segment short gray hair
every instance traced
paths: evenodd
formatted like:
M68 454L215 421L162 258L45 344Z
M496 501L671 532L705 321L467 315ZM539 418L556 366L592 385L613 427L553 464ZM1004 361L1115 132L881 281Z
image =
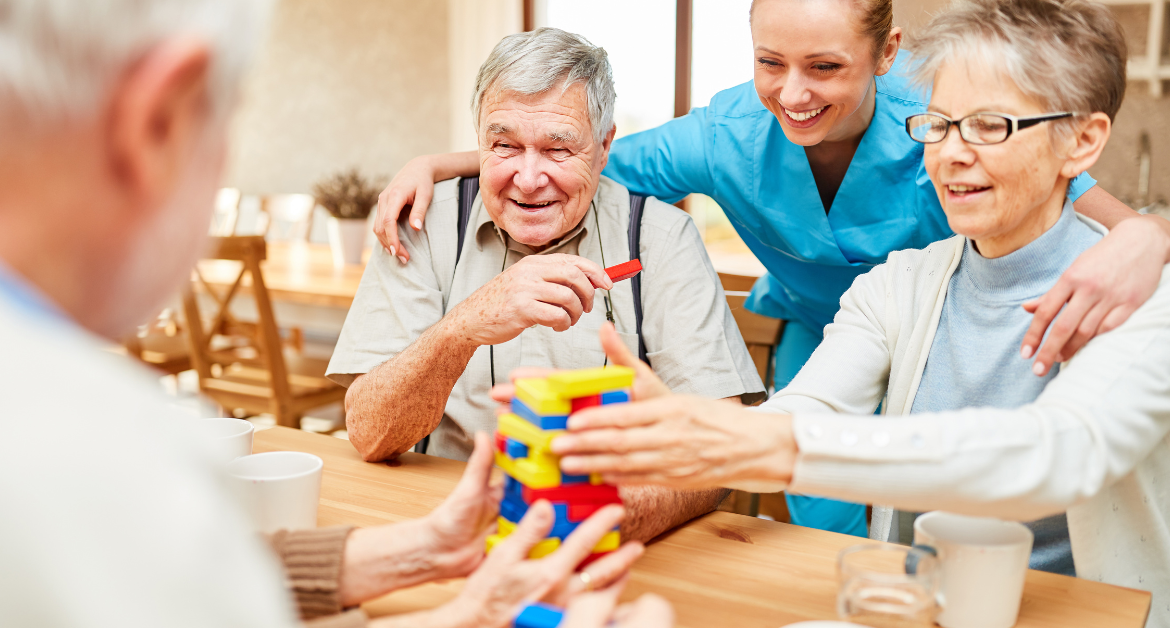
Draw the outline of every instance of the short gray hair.
M527 95L541 94L559 86L563 91L577 83L584 83L587 96L589 118L595 142L601 142L612 127L616 95L613 84L612 70L605 50L592 44L583 37L556 28L542 27L533 31L506 36L497 44L478 72L471 104L473 121L478 133L480 111L484 96L490 89Z
M920 86L928 87L942 65L958 60L980 60L992 67L1001 66L1019 90L1053 112L1065 111L1083 114L1103 112L1113 119L1123 101L1126 85L1127 48L1121 27L1106 6L1086 0L963 0L934 18L913 43L914 60L913 77ZM1053 133L1072 129L1071 119L1053 123Z
M20 114L35 123L94 116L117 77L152 47L172 37L187 35L203 39L213 51L212 74L213 107L217 114L226 112L235 96L241 75L257 46L273 0L0 0L0 115Z

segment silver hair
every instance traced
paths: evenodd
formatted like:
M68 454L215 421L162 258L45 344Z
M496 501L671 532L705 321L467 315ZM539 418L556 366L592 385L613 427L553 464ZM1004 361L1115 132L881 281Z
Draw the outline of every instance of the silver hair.
M118 77L150 49L169 38L185 36L199 37L209 45L213 54L212 80L213 106L217 115L226 112L235 97L242 73L257 46L273 0L0 0L0 116L18 114L36 124L95 115Z
M1084 114L1103 112L1112 120L1120 107L1126 87L1127 48L1121 27L1106 6L1086 0L962 0L934 18L912 45L914 54L913 79L923 88L929 87L940 67L957 60L975 60L990 67L1001 67L1020 91L1052 112L1066 111ZM1067 132L1074 128L1075 120L1060 120L1050 126L1053 133Z
M564 90L577 83L583 83L586 89L589 117L594 140L600 143L612 127L616 95L613 83L612 70L605 50L592 44L583 37L556 28L542 27L533 31L506 36L497 44L478 72L471 104L473 120L478 133L481 105L485 95L490 89L527 95L541 94L558 87Z

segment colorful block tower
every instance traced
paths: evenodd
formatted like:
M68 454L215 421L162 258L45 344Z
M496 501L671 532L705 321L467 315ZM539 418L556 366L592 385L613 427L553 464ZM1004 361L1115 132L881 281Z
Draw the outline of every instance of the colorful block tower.
M511 402L511 412L500 415L496 435L496 464L505 471L505 494L501 503L498 534L489 536L487 550L511 533L532 504L543 498L554 506L556 520L548 537L531 549L530 558L538 558L554 552L563 540L586 518L607 504L621 503L617 487L603 483L599 476L577 476L562 474L558 458L550 449L551 440L564 432L569 414L588 407L628 402L635 372L627 367L612 366L559 372L544 378L520 379L515 382L515 395ZM616 528L604 536L582 566L618 548L621 539Z

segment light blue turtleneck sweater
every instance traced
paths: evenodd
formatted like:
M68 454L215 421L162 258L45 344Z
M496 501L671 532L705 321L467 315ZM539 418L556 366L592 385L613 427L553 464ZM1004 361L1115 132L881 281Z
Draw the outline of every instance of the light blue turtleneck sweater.
M1034 401L1058 371L1058 364L1043 378L1032 374L1032 360L1021 359L1019 349L1032 318L1020 305L1046 293L1079 255L1101 239L1102 235L1077 218L1070 202L1066 202L1056 224L1031 243L1003 257L988 260L977 252L968 238L960 263L950 280L939 323L911 413L950 411L968 407L1015 408ZM1030 568L1075 576L1066 519L1064 513L1028 523L1035 536Z

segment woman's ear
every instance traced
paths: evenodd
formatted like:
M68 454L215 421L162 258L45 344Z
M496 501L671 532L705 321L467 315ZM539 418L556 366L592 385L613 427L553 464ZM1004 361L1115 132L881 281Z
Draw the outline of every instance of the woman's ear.
M885 46L882 50L875 72L876 77L886 74L892 67L895 61L903 39L903 33L900 27L894 26L891 30Z
M1065 163L1060 173L1070 179L1086 171L1096 163L1109 138L1111 131L1111 121L1107 115L1100 112L1090 114L1088 119L1080 124L1075 134L1069 141L1069 149Z

